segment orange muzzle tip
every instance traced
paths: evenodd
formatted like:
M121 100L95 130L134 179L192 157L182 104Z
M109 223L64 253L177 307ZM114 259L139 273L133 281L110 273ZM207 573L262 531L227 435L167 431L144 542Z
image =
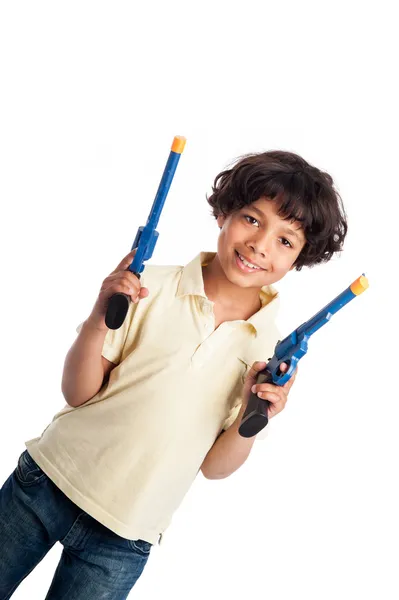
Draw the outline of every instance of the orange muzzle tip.
M171 150L176 153L180 154L183 152L186 142L186 138L182 136L175 136L172 145Z
M368 280L366 276L362 275L349 286L351 290L355 295L359 295L365 291L369 286L369 284Z

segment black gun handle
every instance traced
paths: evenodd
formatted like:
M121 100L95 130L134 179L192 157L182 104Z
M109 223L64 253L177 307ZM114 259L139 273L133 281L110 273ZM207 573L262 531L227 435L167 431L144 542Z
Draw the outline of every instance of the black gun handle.
M105 323L108 328L115 330L120 328L124 321L130 305L131 301L131 296L127 295L123 293L117 293L109 298L107 310L105 318ZM139 279L141 278L141 274L136 272L132 273Z
M123 293L117 293L112 296L109 299L107 310L105 318L105 322L106 326L110 329L115 330L120 328L124 321L130 305L131 300L130 296Z
M260 398L255 393L251 392L245 412L242 418L240 426L238 431L241 436L247 438L252 437L261 431L268 423L268 408L271 402ZM256 383L272 383L272 378L271 374L266 368L258 374Z

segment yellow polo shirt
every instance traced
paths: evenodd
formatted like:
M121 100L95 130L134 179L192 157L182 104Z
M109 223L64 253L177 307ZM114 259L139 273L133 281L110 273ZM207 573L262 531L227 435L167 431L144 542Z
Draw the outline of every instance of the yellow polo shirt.
M249 319L225 322L214 330L213 302L205 295L201 266L210 262L216 253L202 252L185 267L147 265L141 277L141 284L149 289L149 296L137 304L131 303L126 319L119 330L108 330L101 355L118 365L111 371L109 380L94 397L79 407L67 406L55 415L40 437L27 441L25 445L33 458L61 491L77 505L112 531L127 539L142 539L155 544L170 523L173 515L195 478L207 453L220 433L234 422L241 404L240 394L246 373L256 360L268 360L273 354L279 335L274 322L278 303L277 292L267 285L260 292L262 308Z

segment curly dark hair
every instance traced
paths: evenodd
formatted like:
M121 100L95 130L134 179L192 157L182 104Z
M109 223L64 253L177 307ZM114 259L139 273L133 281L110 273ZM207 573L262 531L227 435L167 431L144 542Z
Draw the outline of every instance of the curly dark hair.
M246 155L242 156L235 165L217 175L212 188L213 194L206 198L212 209L211 214L216 218L220 215L227 216L264 197L277 203L279 216L287 220L300 222L304 231L306 243L295 263L295 268L299 271L304 266L312 267L316 264L329 261L335 253L341 251L347 232L347 219L341 198L335 187L331 176L311 165L298 155L290 152L274 150L266 152Z

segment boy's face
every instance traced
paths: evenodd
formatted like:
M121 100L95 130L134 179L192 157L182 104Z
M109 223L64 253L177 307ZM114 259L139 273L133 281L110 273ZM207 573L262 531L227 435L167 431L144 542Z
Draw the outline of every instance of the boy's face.
M291 269L306 242L305 236L299 222L291 222L277 215L277 209L274 202L266 198L262 198L226 217L220 215L217 220L218 225L222 228L218 240L218 255L221 266L228 280L241 287L253 287L260 288L278 281ZM254 269L247 266L243 263L238 254L252 264L261 268Z

